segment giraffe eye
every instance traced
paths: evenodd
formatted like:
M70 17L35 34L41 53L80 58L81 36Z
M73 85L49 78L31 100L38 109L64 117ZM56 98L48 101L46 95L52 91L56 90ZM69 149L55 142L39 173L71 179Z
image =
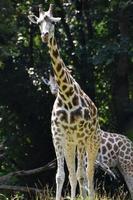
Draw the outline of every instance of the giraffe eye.
M37 23L39 25L41 25L42 21L43 20L38 20Z
M44 18L47 22L49 19L50 18L46 15L45 14Z
M53 21L50 22L54 25L57 24Z

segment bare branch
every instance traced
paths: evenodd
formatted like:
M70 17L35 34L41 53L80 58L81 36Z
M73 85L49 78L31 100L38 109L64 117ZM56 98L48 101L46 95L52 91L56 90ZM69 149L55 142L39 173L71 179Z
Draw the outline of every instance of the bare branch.
M6 175L0 177L0 183L7 183L11 178L15 176L18 177L27 176L40 173L55 167L55 163L56 159L54 159L54 160L50 162L46 165L42 167L30 170L23 170L9 173Z
M0 185L0 190L6 190L15 191L19 191L29 193L29 192L38 193L43 193L43 190L34 188L32 187L17 186L5 185Z

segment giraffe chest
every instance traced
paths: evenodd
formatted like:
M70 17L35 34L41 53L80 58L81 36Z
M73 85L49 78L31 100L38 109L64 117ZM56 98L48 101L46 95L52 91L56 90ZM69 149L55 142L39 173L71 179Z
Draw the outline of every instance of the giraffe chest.
M88 140L88 139L95 130L96 123L93 121L94 119L90 117L89 108L88 110L80 107L75 109L69 110L61 109L57 109L55 112L55 109L52 113L52 123L51 123L53 131L52 131L55 138L55 136L60 134L63 138L70 142L77 143L81 142Z
M96 117L97 119L96 111L94 116L92 113L94 111L88 104L84 102L83 106L82 104L72 105L72 103L68 102L67 104L63 102L60 98L57 98L54 105L52 113L52 120L56 120L55 119L62 124L73 125L77 124L77 125L82 123L89 123L87 122L94 124L96 123ZM76 101L77 103L76 99L74 102ZM78 101L79 103L79 100Z

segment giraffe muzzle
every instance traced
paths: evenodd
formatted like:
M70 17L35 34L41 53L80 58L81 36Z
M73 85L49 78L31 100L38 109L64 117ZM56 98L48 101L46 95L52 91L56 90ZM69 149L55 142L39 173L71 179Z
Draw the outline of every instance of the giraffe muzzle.
M43 42L46 43L48 42L48 33L46 33L41 36Z

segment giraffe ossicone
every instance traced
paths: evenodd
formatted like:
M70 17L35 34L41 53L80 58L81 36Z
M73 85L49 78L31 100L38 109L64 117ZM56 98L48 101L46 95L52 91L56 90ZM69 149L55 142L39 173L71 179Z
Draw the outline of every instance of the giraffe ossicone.
M40 4L39 7L39 17L38 17L33 14L28 15L29 20L33 23L39 25L40 30L41 34L42 41L44 42L48 42L48 34L52 34L49 36L52 37L54 33L54 23L60 22L59 21L62 19L58 17L53 17L52 11L53 9L53 4L50 4L49 10L46 12L44 12L42 8L42 4Z

